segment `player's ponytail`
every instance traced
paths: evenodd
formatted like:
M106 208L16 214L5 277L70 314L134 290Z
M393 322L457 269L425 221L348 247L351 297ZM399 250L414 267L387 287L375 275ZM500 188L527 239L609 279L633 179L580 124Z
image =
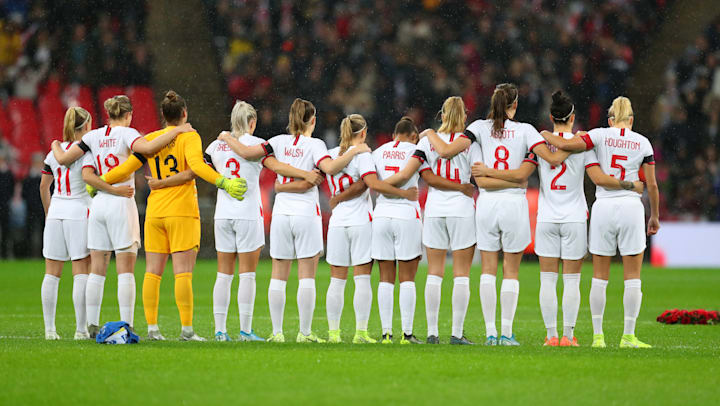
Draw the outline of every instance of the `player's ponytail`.
M129 98L124 95L117 95L107 99L104 103L104 107L108 115L111 120L118 120L123 119L126 114L132 112L133 108Z
M293 102L290 108L288 129L291 134L296 135L303 134L309 126L311 119L315 116L316 112L314 105L309 101L298 98L296 98Z
M86 125L91 121L91 116L89 112L81 107L70 107L66 112L64 119L63 132L63 141L72 142L76 140L76 135L81 132Z
M360 134L363 130L367 128L366 120L360 114L351 114L343 119L341 123L340 134L340 150L339 155L343 155L350 147L354 137Z
M161 110L163 118L168 125L179 125L184 113L187 109L187 106L183 98L178 94L172 90L167 91L163 100L161 103Z
M630 118L633 117L633 111L630 100L626 97L622 96L618 96L613 102L608 112L609 118L615 123L620 123L625 122L629 123Z
M569 96L563 93L562 90L557 90L552 95L552 102L550 110L553 122L557 124L564 124L568 123L574 113L575 113L574 106Z
M253 120L257 120L257 113L255 108L247 102L241 101L237 101L232 109L231 118L231 126L233 134L236 138L250 132L250 122Z
M445 133L449 133L462 132L465 127L466 115L464 102L461 97L453 96L446 99L442 106L441 115L442 124L438 130L438 132Z
M404 116L397 122L394 131L394 137L397 137L399 135L405 135L410 136L419 132L413 120L409 116Z
M502 131L504 127L504 123L509 117L507 113L507 110L511 109L518 98L518 92L516 86L513 84L504 83L504 84L497 85L491 99L491 104L490 111L488 115L488 119L493 120L493 131L494 133Z

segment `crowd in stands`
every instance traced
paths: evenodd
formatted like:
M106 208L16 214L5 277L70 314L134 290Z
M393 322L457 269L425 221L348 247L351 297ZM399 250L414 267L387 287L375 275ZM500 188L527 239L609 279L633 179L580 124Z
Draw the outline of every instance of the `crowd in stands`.
M666 72L665 90L656 103L655 126L658 136L656 146L662 158L658 160L658 173L667 217L678 219L693 220L701 219L719 221L720 217L720 120L720 17L690 44L686 47L683 53L673 60Z
M44 213L38 191L43 161L51 140L60 138L64 111L70 105L81 105L91 112L97 126L102 124L97 108L102 102L102 95L108 92L150 96L152 115L158 116L150 93L143 89L152 82L150 59L144 37L146 2L142 0L126 0L122 2L109 2L98 0L77 0L60 2L47 0L3 0L0 6L0 259L9 256L40 256ZM156 128L159 122L156 118L148 127Z

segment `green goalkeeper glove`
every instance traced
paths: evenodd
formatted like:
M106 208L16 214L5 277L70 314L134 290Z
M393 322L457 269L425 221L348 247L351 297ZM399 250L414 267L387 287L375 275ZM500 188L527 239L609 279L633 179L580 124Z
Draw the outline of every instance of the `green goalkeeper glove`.
M222 177L216 181L216 186L224 190L232 197L238 200L243 200L244 195L247 190L246 180L242 178L235 178L233 179Z

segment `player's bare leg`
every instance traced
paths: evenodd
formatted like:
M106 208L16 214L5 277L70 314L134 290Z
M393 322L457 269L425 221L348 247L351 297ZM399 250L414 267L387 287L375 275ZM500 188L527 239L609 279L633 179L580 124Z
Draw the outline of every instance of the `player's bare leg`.
M515 340L512 328L518 300L519 292L519 283L518 279L520 263L521 263L523 252L512 253L504 252L503 259L503 281L501 285L500 297L501 307L501 336L499 341L499 345L516 346L520 344Z
M560 259L552 257L539 257L540 273L540 281L539 300L542 317L547 331L544 346L559 346L559 341L557 326L557 312L558 308L557 291L556 292Z
M386 260L382 261L378 261L378 265L380 274L380 279L378 287L377 299L381 323L382 333L382 343L387 344L392 343L392 323L394 300L394 286L396 278L396 265L395 261Z
M160 286L162 277L169 255L164 253L160 253L146 252L146 270L142 287L143 307L146 320L148 327L148 340L164 340L165 338L160 334L158 322L158 313Z
M578 346L577 340L574 334L574 330L576 323L581 299L580 294L580 284L583 259L578 260L563 260L563 297L562 301L563 323L563 336L560 342L560 346Z
M593 255L593 276L589 298L590 307L592 318L593 329L594 333L592 346L596 348L603 348L606 346L602 326L606 300L606 290L608 283L611 261L612 257L608 256Z
M426 250L428 258L428 274L426 282L425 293L426 314L428 330L427 333L427 343L432 344L438 344L439 340L438 321L442 290L442 282L445 271L445 266L446 250L439 249L435 249L427 247Z
M41 287L41 299L43 312L43 316L45 328L45 336L46 340L58 340L61 338L56 334L55 320L58 290L60 278L64 262L49 259L45 259L45 275Z
M348 271L348 267L330 265L331 277L326 297L326 312L328 323L328 333L329 337L328 342L333 343L338 343L342 342L340 334L340 325L341 317L344 305L344 293Z
M496 317L497 295L496 278L498 267L499 251L480 251L481 259L481 276L479 288L482 309L486 330L486 340L485 345L497 345L498 337L496 325Z
M401 340L401 344L422 344L422 342L416 338L413 332L413 326L416 304L416 289L415 280L421 256L408 261L398 261L398 278L400 283L399 292L399 303L403 335Z
M623 256L624 282L624 294L623 298L624 312L624 330L620 345L621 348L650 348L651 346L638 340L635 335L635 328L642 301L641 278L642 263L644 252L636 255Z
M254 303L256 292L256 272L262 247L252 252L238 254L238 271L239 275L238 292L238 305L240 324L240 339L244 341L265 341L255 334L252 325L252 321L254 309Z
M367 331L369 318L371 312L372 294L371 281L370 281L373 262L368 263L355 266L353 270L355 287L353 303L356 321L356 332L352 343L376 343L375 339L370 338Z
M90 256L79 260L72 261L73 287L72 295L74 308L76 317L76 330L74 338L78 340L90 339L87 328L87 318L85 298L86 287L91 264Z
M271 336L268 341L279 342L284 342L283 327L283 320L286 297L286 285L292 264L292 260L278 259L272 258L272 266L271 279L269 284L268 297L269 308L271 317L273 331Z
M215 341L232 341L227 333L227 315L230 302L231 288L232 282L234 275L237 253L217 252L218 269L213 290L213 311L215 327Z
M456 250L452 252L453 260L453 270L454 280L452 298L452 311L453 315L452 322L452 329L451 344L469 345L474 343L467 339L464 335L464 322L466 315L470 297L469 280L470 271L475 250L474 243L472 246L461 250Z
M299 283L297 297L297 302L299 314L299 333L296 341L301 342L324 342L324 340L318 338L312 331L312 322L316 299L316 295L315 276L320 255L319 253L312 257L298 259L298 271Z
M116 252L116 266L118 274L118 300L121 320L127 322L132 328L134 324L134 310L136 299L136 286L134 272L137 254L133 252Z
M176 252L171 254L172 258L173 270L175 277L175 294L176 304L179 310L182 329L180 339L186 341L204 341L206 340L194 333L193 326L193 307L192 274L195 265L197 254L196 248L191 250Z
M99 330L99 321L107 269L110 261L111 251L105 251L91 250L91 272L88 278L86 288L85 295L86 311L88 327L90 338L95 338Z

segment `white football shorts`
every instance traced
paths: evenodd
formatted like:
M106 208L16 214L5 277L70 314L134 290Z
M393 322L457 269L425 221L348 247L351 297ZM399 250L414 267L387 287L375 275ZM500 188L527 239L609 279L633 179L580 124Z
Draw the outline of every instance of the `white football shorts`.
M453 251L469 248L475 244L475 223L472 215L467 217L425 217L422 235L422 240L424 245L429 248L450 250Z
M138 211L134 198L128 198L100 193L93 199L90 211L88 226L88 248L92 250L120 252L136 244L140 248L140 231Z
M557 223L543 222L538 222L536 226L535 235L535 252L537 256L552 258L560 258L564 260L579 260L584 258L587 252L587 222L581 222Z
M353 266L366 264L372 261L371 251L372 229L372 222L367 224L355 226L337 226L328 228L326 261L331 265L338 266Z
M261 218L255 220L233 219L216 219L214 222L214 231L216 251L227 253L246 253L253 252L265 245L265 239L263 219Z
M303 216L273 215L270 230L270 256L275 259L295 259L310 258L323 253L323 241L322 218L319 216Z
M644 207L639 197L625 196L626 197L602 198L596 200L592 207L590 226L590 252L597 255L608 256L615 256L618 248L622 256L634 255L642 253L646 247L645 214Z
M420 219L401 219L385 217L374 217L372 224L372 258L378 260L392 260L409 261L417 258L422 255L422 235L423 225Z
M43 235L43 256L48 259L58 261L79 260L88 257L90 253L88 247L88 219L82 219L72 220L68 219L46 219Z
M512 253L523 252L531 242L531 237L528 202L524 194L502 194L483 193L477 198L476 207L477 250L486 251L501 251Z

